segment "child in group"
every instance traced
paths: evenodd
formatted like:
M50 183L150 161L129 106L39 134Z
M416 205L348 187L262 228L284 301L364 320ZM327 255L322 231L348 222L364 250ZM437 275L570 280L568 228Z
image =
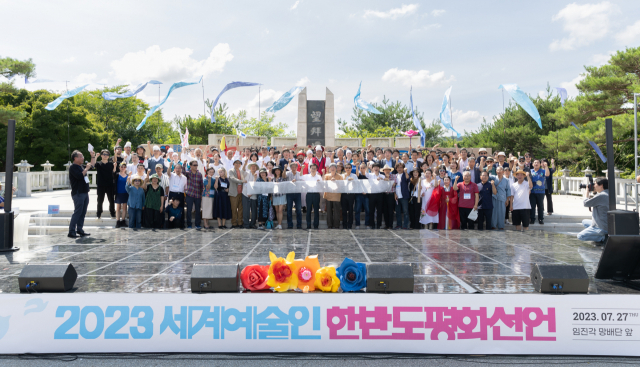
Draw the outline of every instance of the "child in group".
M142 211L145 204L145 191L142 185L142 179L137 174L129 177L126 187L127 192L129 195L127 204L129 213L129 228L141 228Z
M209 220L213 218L213 212L215 192L214 184L215 180L215 171L213 167L209 167L207 170L207 174L204 180L204 188L202 200L202 217L204 224L204 228L207 229L211 228L209 225Z
M180 200L175 199L171 199L170 204L167 208L168 220L166 223L166 228L169 229L177 228L184 229L183 225L181 223L181 219L183 214L183 210Z
M231 203L228 194L229 181L226 175L226 168L220 168L218 172L220 177L217 177L214 184L214 188L216 191L213 210L213 218L217 218L219 229L226 229L226 220L232 220Z
M164 210L163 212L164 204L164 191L159 183L160 179L155 173L150 176L151 183L150 185L145 181L146 198L144 208L145 213L144 218L144 227L148 228L159 229L163 228Z

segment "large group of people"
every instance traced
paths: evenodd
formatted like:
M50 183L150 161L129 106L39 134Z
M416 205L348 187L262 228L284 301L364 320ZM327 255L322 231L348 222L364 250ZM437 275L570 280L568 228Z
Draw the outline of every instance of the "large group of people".
M72 218L68 236L83 236L82 224L88 202L89 181L86 173L94 168L97 172L97 216L101 218L105 196L108 200L110 216L116 219L116 227L143 228L219 228L247 228L264 229L303 228L302 216L306 213L306 229L319 228L319 213L326 212L327 228L362 229L454 229L503 230L510 217L517 229L525 230L535 221L544 224L546 198L546 216L553 213L551 177L555 171L555 160L539 159L526 152L523 156L497 152L491 155L483 147L475 154L462 147L444 151L435 146L430 149L417 148L406 151L368 147L363 149L309 147L301 150L267 147L220 151L215 147L200 149L184 149L179 153L146 143L133 150L130 142L121 147L119 139L113 150L105 149L98 154L91 152L91 161L83 165L84 157L78 150L73 153L73 165L69 171L73 199L78 215ZM252 182L323 181L354 180L392 181L387 192L365 193L337 193L329 192L248 194L245 185Z

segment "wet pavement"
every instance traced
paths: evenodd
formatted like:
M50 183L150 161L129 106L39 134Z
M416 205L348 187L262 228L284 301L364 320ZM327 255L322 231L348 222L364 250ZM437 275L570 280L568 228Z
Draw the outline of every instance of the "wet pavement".
M73 292L157 292L180 293L190 292L190 274L193 263L240 263L242 267L254 263L269 264L268 251L283 257L290 251L296 251L296 258L317 254L321 265L339 265L345 257L361 262L409 263L413 267L415 279L414 293L530 293L534 291L529 276L533 264L582 264L590 276L589 293L610 294L640 293L620 283L592 279L603 249L564 234L539 231L517 232L511 231L349 230L285 230L267 231L236 229L228 230L168 230L164 231L117 229L104 229L93 232L91 236L75 240L60 234L29 238L29 244L15 244L22 249L14 253L0 254L0 291L4 293L18 292L18 275L26 263L72 263L79 275Z

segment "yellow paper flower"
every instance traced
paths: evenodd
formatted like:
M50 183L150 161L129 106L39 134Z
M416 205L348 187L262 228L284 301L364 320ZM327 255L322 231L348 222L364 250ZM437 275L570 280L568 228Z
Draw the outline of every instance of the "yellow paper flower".
M315 284L315 275L320 266L317 255L313 255L311 256L307 256L304 261L299 259L294 261L295 270L298 281L298 288L304 291L304 287L308 285L308 291L314 291L315 289L314 282Z
M323 268L318 269L315 275L315 287L325 292L337 292L340 286L340 281L336 275L336 270L334 266L321 267Z
M269 268L267 283L269 286L273 287L275 291L281 292L285 292L290 289L295 289L299 285L294 262L295 258L295 253L292 251L287 255L286 259L279 257L277 259L276 255L271 252L269 254L271 264Z

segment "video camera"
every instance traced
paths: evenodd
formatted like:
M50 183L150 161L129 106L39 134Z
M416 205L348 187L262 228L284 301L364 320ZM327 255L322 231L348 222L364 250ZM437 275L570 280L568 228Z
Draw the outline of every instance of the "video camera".
M587 177L589 182L590 183L586 184L581 183L579 186L580 190L581 189L587 188L589 192L594 191L594 183L593 178L591 174L586 174L585 177Z

